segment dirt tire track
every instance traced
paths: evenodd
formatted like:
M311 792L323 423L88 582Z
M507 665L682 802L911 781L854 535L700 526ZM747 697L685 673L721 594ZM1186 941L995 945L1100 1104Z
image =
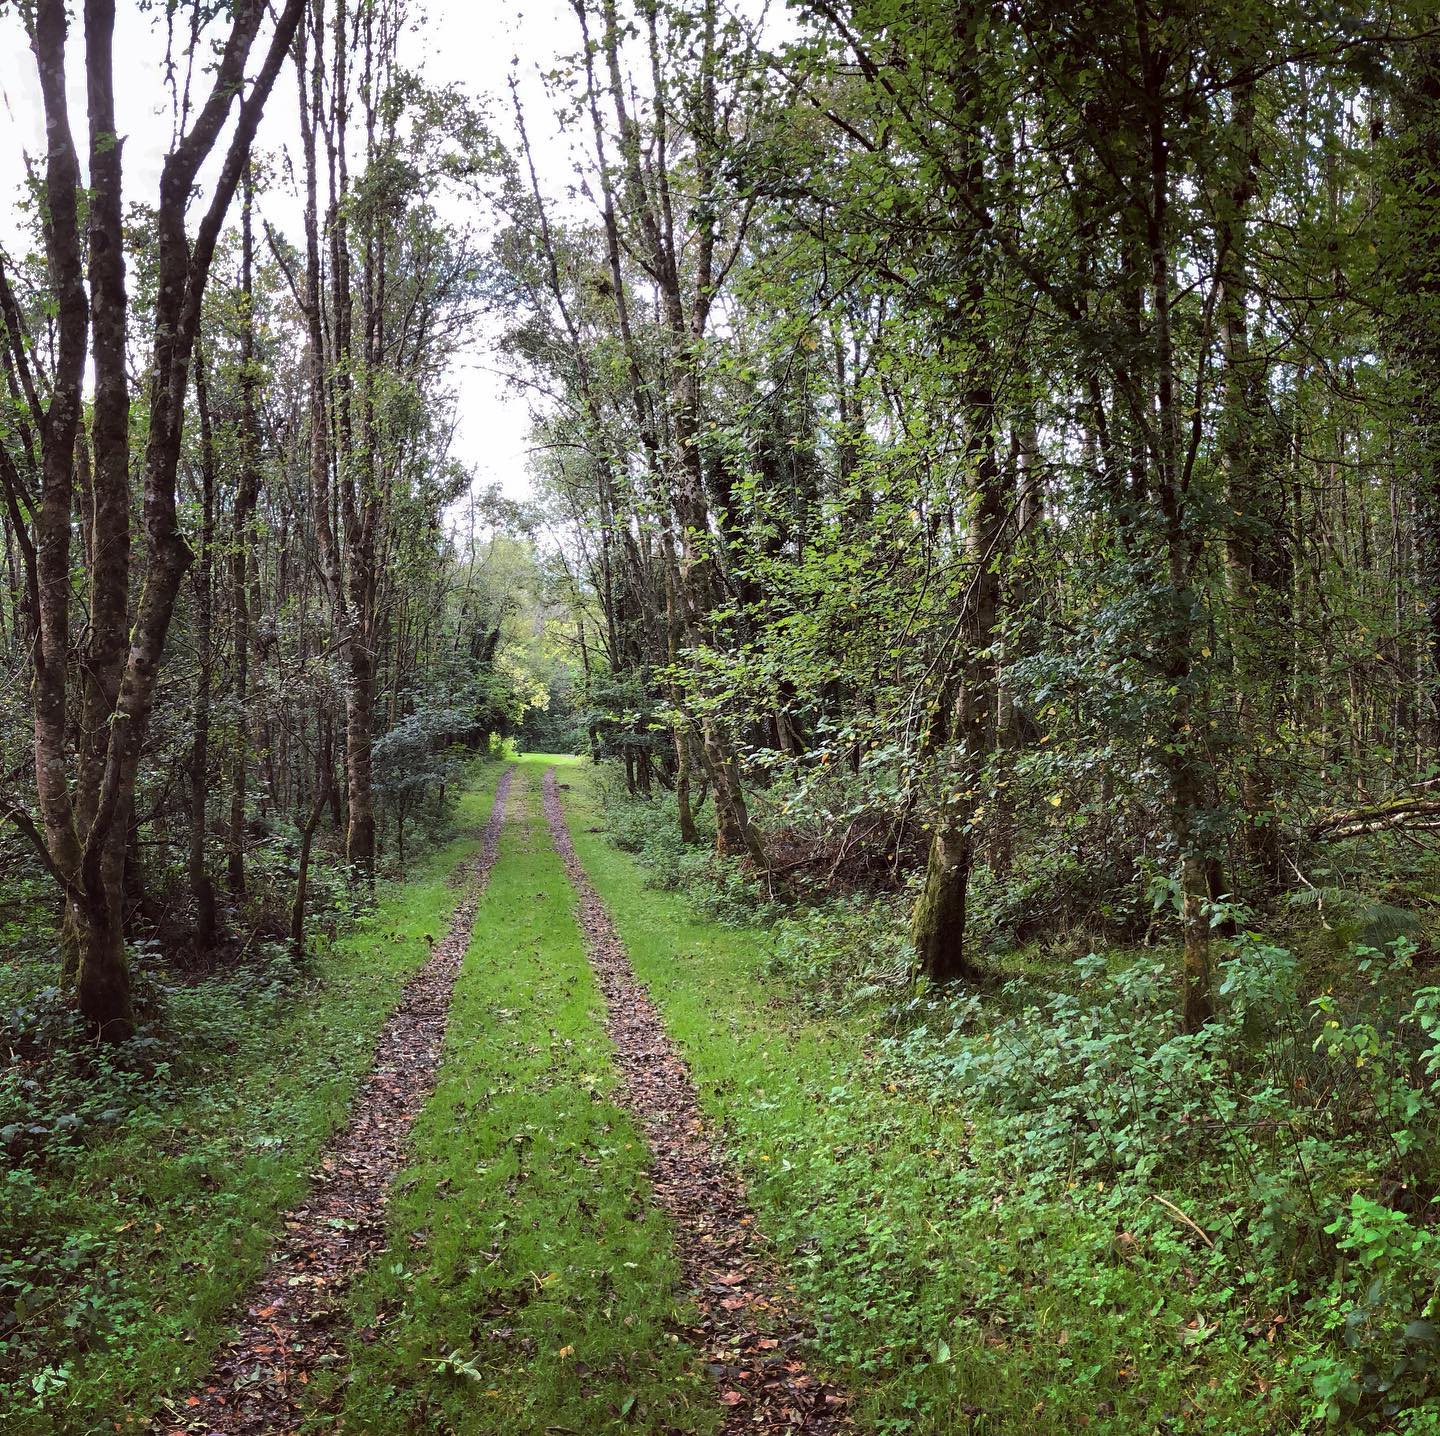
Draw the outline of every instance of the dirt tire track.
M849 1429L842 1392L812 1375L798 1353L810 1332L785 1296L783 1283L750 1211L741 1179L721 1158L703 1123L693 1079L667 1034L662 1019L633 970L611 918L580 863L567 826L553 768L544 776L544 807L552 839L575 888L586 949L608 1008L607 1023L623 1085L621 1101L642 1125L651 1157L649 1173L656 1201L672 1223L683 1281L700 1313L700 1322L683 1333L705 1356L726 1410L723 1432L805 1432L820 1436Z
M156 1420L155 1432L265 1434L296 1432L310 1407L303 1397L312 1373L342 1363L349 1332L337 1298L387 1241L385 1214L390 1185L404 1160L409 1131L433 1090L445 1036L451 996L469 942L479 902L496 859L514 767L499 780L478 856L458 869L450 881L467 885L445 936L410 980L377 1039L373 1067L356 1096L347 1128L325 1151L304 1202L284 1216L284 1232L209 1378L171 1417Z

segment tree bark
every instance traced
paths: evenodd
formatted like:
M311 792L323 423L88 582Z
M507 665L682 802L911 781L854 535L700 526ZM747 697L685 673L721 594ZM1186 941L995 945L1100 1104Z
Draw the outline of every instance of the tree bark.
M1228 166L1218 198L1216 237L1219 324L1224 357L1220 446L1232 517L1226 545L1232 632L1233 675L1242 750L1239 754L1243 851L1263 892L1273 892L1283 884L1283 856L1272 769L1259 750L1281 727L1285 668L1283 647L1289 625L1289 553L1281 493L1276 504L1277 479L1266 470L1272 461L1265 438L1270 426L1264 391L1263 361L1253 356L1249 340L1249 212L1257 166L1253 83L1244 80L1232 90Z
M197 341L195 359L195 387L200 434L202 493L202 524L196 574L196 623L197 679L190 770L190 839L188 859L189 882L196 911L196 944L203 952L213 948L217 938L216 901L206 862L213 650L213 564L216 480L213 435L203 351Z
M628 107L620 60L620 27L615 0L603 0L603 50L619 138L625 199L639 231L635 239L660 296L661 320L666 332L664 411L669 427L671 453L663 468L677 551L673 567L678 607L687 646L695 649L713 638L714 615L723 599L701 457L701 354L715 293L718 214L708 197L717 178L720 159L716 85L716 8L713 0L704 0L698 17L699 37L696 79L683 110L693 140L696 190L707 198L695 206L684 242L692 266L682 266L664 132L672 117L654 8L645 11L658 139L652 157L642 161L643 141ZM715 793L718 853L766 867L763 845L750 820L739 763L731 740L711 713L698 720L701 758ZM617 281L618 245L607 188L607 232L618 305L624 286ZM603 165L602 132L597 117L595 127ZM575 5L585 28L584 0ZM627 343L634 372L634 346Z
M33 37L47 124L45 234L56 304L57 363L42 432L43 491L35 525L39 614L34 707L37 787L49 867L66 893L63 974L73 980L79 1008L94 1031L109 1039L125 1039L134 1028L121 910L136 780L171 615L191 554L178 529L175 488L190 362L215 245L266 100L304 10L304 0L288 0L255 78L246 86L245 68L267 7L259 0L236 5L210 90L164 163L156 218L157 272L151 390L143 467L144 577L133 614L130 607L129 403L125 347L126 306L121 223L121 161L113 108L113 0L85 0L87 102L91 126L90 295L86 295L77 222L78 167L65 99L66 14L63 0L38 0ZM90 509L84 528L91 561L90 614L73 791L67 761L70 528L88 309L94 313L96 398ZM240 107L212 192L192 242L185 223L198 174L219 140L238 98Z
M980 254L990 207L982 155L977 141L968 139L957 157L954 182L963 189L965 218L976 223L965 260L960 319L963 329L951 338L961 350L964 444L962 474L969 498L965 545L969 581L961 600L959 689L954 711L946 725L958 755L935 819L924 885L912 915L911 934L918 968L933 982L976 981L981 971L967 953L968 885L977 854L976 835L990 760L996 750L999 704L996 648L1001 602L1000 560L1009 516L1004 476L996 451L996 401L993 346L988 336L989 277ZM962 122L979 127L977 79L961 35L957 35L958 70L954 80L956 110Z
M234 740L227 757L230 793L227 844L227 885L231 894L242 895L246 888L245 862L248 783L251 735L248 707L251 633L250 588L255 514L259 492L259 426L256 398L258 384L253 280L252 167L247 164L243 181L241 237L241 278L240 473L234 504L230 572L233 666Z
M308 880L314 836L321 816L329 800L330 783L323 769L319 774L321 785L301 830L301 840L297 863L296 884L290 911L290 943L292 954L298 959L305 957L305 921L308 890Z

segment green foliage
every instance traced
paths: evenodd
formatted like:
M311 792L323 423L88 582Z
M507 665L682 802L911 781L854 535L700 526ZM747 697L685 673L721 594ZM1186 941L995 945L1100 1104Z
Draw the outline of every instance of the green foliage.
M908 905L884 900L838 899L817 913L811 911L784 917L776 924L766 974L832 1010L843 1011L874 1006L877 1001L897 1002L912 989L915 973L908 942Z
M297 877L301 834L294 820L278 818L264 826L264 835L247 850L247 890L237 912L242 922L263 943L267 934L277 937L288 930L288 915ZM307 880L307 942L318 950L357 919L368 905L365 890L341 852L321 851L312 862Z
M592 756L601 758L641 753L653 758L661 756L669 745L668 735L660 719L661 705L652 685L640 674L617 675L595 674L588 686L588 709L580 716L594 746Z
M1379 900L1371 893L1334 886L1300 888L1289 895L1289 903L1296 909L1313 912L1332 936L1332 944L1342 950L1352 947L1383 948L1399 940L1415 940L1423 929L1419 917L1410 908Z
M376 795L396 819L398 852L403 863L405 852L405 822L431 798L434 818L442 820L445 791L461 770L465 757L464 738L469 734L472 715L464 710L423 704L374 741L373 770Z
M1343 981L1320 993L1294 953L1249 931L1224 943L1217 1018L1196 1034L1178 1030L1168 951L1124 951L1035 965L984 995L931 991L909 982L902 908L852 900L794 915L764 932L697 921L683 898L641 894L642 874L582 826L589 806L578 808L577 838L640 969L693 1065L712 1114L726 1122L767 1230L787 1255L818 1323L821 1354L848 1367L876 1430L899 1432L1134 1430L1223 1433L1325 1425L1420 1433L1434 1430L1440 1249L1435 1246L1433 1200L1440 1187L1440 989L1415 986L1414 944L1348 948ZM634 831L654 807L632 807Z
M763 913L775 917L785 910L781 896L760 876L748 871L740 862L719 858L711 847L710 813L697 814L698 843L686 845L679 837L673 798L665 794L639 799L628 794L612 763L588 770L588 780L601 799L606 827L617 846L642 858L647 884L664 890L685 891L698 906L718 921L739 924L750 922Z
M279 948L265 948L204 981L176 984L151 957L141 954L144 1027L136 1041L103 1050L84 1040L65 1006L46 990L45 959L6 974L26 994L8 1019L4 1066L0 1068L0 1128L10 1134L0 1194L0 1429L36 1433L147 1428L162 1399L190 1389L206 1371L232 1306L257 1273L281 1213L302 1194L323 1143L343 1119L357 1082L371 1061L375 1034L457 898L447 875L475 846L467 837L438 852L406 888L385 887L354 929L310 964L298 966ZM466 796L461 815L468 826L484 820L484 792Z

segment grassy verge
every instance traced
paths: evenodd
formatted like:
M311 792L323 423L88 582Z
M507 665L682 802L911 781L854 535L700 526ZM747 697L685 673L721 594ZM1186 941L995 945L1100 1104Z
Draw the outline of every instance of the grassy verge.
M300 1196L325 1141L343 1120L359 1078L369 1067L375 1037L409 974L423 962L459 896L445 879L478 845L467 835L433 854L404 884L382 886L376 908L305 977L263 972L176 989L168 998L169 1045L121 1117L109 1129L89 1127L74 1146L4 1170L0 1203L0 1429L33 1435L144 1430L164 1396L180 1399L204 1375L223 1332L226 1314L259 1270L279 1215ZM483 825L500 768L496 765L462 801L460 819L468 830Z
M549 759L523 762L524 792L512 791L511 814L457 988L437 1091L414 1129L414 1161L396 1182L390 1250L356 1287L350 1298L358 1334L345 1399L344 1429L378 1435L407 1431L593 1434L612 1428L703 1433L714 1429L713 1396L687 1351L670 1336L675 1270L667 1227L648 1203L644 1144L631 1120L611 1101L615 1080L602 1009L572 912L573 893L544 827L539 782Z
M934 1101L866 1054L877 1034L857 1018L816 1018L764 976L769 938L762 932L702 921L684 896L647 888L645 871L597 830L601 817L587 769L576 768L567 806L578 851L695 1076L708 1112L726 1127L758 1212L817 1322L820 1355L838 1366L858 1393L861 1421L882 1432L1256 1432L1295 1428L1295 1406L1274 1390L1277 1327L1237 1320L1245 1272L1216 1274L1201 1240L1156 1204L1027 1167L1025 1147L989 1128L985 1114Z

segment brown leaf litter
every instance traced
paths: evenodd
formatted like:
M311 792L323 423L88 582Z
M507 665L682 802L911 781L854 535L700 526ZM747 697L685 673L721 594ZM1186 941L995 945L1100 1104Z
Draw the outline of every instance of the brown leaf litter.
M349 1330L339 1303L342 1292L387 1243L385 1212L391 1183L404 1161L409 1131L434 1088L453 988L470 938L480 898L497 854L513 767L500 778L478 856L454 875L466 887L447 932L409 982L377 1039L373 1069L356 1096L348 1126L323 1155L308 1195L283 1221L283 1233L204 1386L155 1423L156 1432L223 1433L227 1436L270 1436L297 1431L308 1408L305 1389L315 1373L342 1363Z
M723 1432L806 1432L819 1436L848 1429L843 1393L811 1372L801 1353L810 1332L786 1296L782 1278L755 1223L739 1176L723 1161L701 1117L694 1082L666 1032L659 1013L635 975L611 919L575 854L552 768L544 779L545 810L552 838L578 894L578 913L589 956L608 1008L608 1025L623 1083L622 1101L642 1125L651 1157L649 1172L655 1199L672 1224L683 1282L700 1315L684 1336L703 1354L726 1411Z

